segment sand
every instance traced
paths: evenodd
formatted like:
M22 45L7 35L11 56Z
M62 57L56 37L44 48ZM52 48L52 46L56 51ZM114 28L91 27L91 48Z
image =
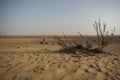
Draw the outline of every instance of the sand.
M110 44L106 49L105 47L105 51L109 52L105 54L97 54L89 55L82 52L80 52L76 54L70 53L66 53L60 52L58 51L62 48L60 46L56 44L53 38L45 38L47 44L41 44L40 41L42 41L43 38L12 38L8 37L10 38L0 38L0 80L120 80L120 44L119 42Z

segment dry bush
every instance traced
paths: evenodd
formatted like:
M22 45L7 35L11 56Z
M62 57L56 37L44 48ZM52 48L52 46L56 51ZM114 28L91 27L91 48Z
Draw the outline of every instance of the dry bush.
M84 38L86 40L82 40L84 41L84 44L82 44L84 48L88 50L92 48L93 43L97 43L97 41L93 39L91 39L91 38L87 36L88 37L83 36L82 34L78 32L80 39ZM81 43L82 43L82 42L81 41Z
M79 36L82 38L88 39L87 40L85 44L86 46L83 47L86 49L88 50L86 51L92 51L96 53L98 52L102 52L103 48L107 47L108 46L110 42L113 38L115 31L115 27L112 31L111 29L111 32L109 36L109 32L110 31L106 30L106 26L107 26L105 23L101 24L100 19L99 19L98 23L96 20L95 23L93 25L97 35L97 40L94 40L89 37L86 37L81 34L78 32ZM95 48L92 47L93 44L90 44L89 41L93 42L93 43L97 44L97 47Z
M106 30L106 26L107 26L104 22L102 26L102 23L101 25L100 18L98 22L96 20L95 23L93 25L97 35L97 45L98 45L97 49L100 51L102 51L104 47L108 46L113 37L115 32L115 28L112 30L110 36L108 33L110 32Z
M68 52L75 52L75 47L70 44L72 43L65 43L68 42L67 39L67 37L63 37L66 38L65 41L65 42L59 37L55 37L55 40L58 42L56 43L62 47L62 51L70 53Z
M78 49L81 51L91 51L96 53L101 52L102 52L103 48L107 46L108 46L108 45L112 39L114 35L115 31L115 28L112 30L110 36L108 33L110 32L106 30L106 25L104 22L102 26L100 20L100 18L98 22L96 20L95 23L93 25L97 35L97 40L91 39L90 37L86 37L81 34L78 32L79 36L79 39L83 39L82 38L86 39L86 42L84 44L80 41L82 40L79 40L79 44L76 44L76 42L73 46L72 44L67 38L64 33L63 33L65 41L65 42L59 37L55 37L56 42L57 40L58 45L60 45L61 46L63 51L66 52L75 52L77 48ZM93 48L93 43L97 44L97 47L95 48ZM65 43L66 42L68 43Z

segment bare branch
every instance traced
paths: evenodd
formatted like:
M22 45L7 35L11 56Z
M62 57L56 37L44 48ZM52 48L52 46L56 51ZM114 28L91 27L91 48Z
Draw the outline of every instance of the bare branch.
M79 36L84 38L88 40L90 40L96 43L97 45L97 41L92 39L88 37L83 36L82 34L78 32Z

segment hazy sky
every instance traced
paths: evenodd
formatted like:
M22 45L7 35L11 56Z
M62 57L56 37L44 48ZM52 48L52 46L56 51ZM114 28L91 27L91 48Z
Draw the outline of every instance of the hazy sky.
M0 0L0 35L47 35L45 34L50 35L62 34L63 31L66 34L77 34L77 32L79 32L83 34L95 34L95 32L93 26L94 21L99 19L100 18L107 23L107 27L110 31L114 26L116 29L116 33L114 34L119 34L120 36L120 0Z

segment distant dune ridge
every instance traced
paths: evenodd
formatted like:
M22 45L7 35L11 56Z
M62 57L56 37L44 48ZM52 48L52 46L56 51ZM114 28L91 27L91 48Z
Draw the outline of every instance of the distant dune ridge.
M0 38L0 80L119 80L120 78L120 37L118 36L112 40L109 46L104 49L108 54L99 54L88 55L87 53L85 54L82 52L80 52L76 54L60 52L59 51L61 48L56 42L53 37L26 37L19 37L19 39L16 35L16 37L4 37ZM73 42L79 39L76 38L78 37L69 37L68 39L72 41ZM47 42L48 44L45 43L41 44L41 40L42 42L44 38L46 43Z

